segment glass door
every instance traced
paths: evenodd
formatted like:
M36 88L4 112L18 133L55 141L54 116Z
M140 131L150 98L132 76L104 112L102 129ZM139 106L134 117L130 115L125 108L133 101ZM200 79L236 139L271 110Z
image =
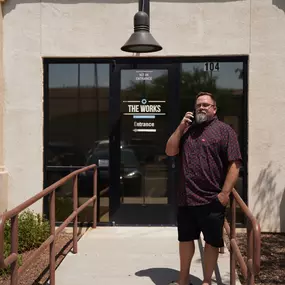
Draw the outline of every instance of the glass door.
M177 110L171 103L173 99L175 82L171 75L175 70L167 65L138 65L134 67L129 65L121 65L114 70L115 81L113 103L110 107L113 123L111 127L110 166L111 176L110 203L111 221L115 224L170 224L175 223L175 214L174 210L175 200L175 189L173 189L175 178L176 163L166 156L165 151L166 143L173 128L172 125L176 118Z

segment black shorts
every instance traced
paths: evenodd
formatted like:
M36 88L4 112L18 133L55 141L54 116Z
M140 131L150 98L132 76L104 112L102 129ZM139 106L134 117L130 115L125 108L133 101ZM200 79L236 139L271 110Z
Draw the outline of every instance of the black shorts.
M219 201L217 197L214 201L209 204L204 205L200 206L191 206L179 207L178 210L177 225L178 223L178 240L181 242L191 241L199 239L201 231L203 233L205 242L215 247L224 247L223 236L223 228L225 216L225 208Z

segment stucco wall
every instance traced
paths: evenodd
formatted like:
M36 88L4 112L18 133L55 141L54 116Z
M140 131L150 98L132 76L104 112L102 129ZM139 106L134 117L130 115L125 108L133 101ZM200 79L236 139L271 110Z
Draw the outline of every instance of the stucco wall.
M249 49L250 18L249 7L249 1L214 1L176 1L171 2L162 1L151 1L151 30L154 36L164 48L161 52L153 54L153 56L166 55L190 55L213 54L247 54ZM47 56L127 56L119 50L133 31L133 17L139 7L136 1L119 0L93 1L98 3L89 3L73 4L79 2L73 1L55 1L43 3L41 15L42 37L42 55ZM67 37L68 34L73 36Z
M281 230L285 232L285 157L285 118L283 115L285 108L285 98L284 94L285 86L284 74L285 66L285 34L284 30L285 24L285 1L279 0L253 0L251 6L251 38L249 72L249 204L254 213L259 219L262 226L262 230L269 231Z
M41 10L39 4L32 3L14 4L18 3L14 1L8 1L4 5L3 13L4 15L4 69L5 91L5 128L4 132L5 164L9 175L8 184L8 208L12 208L42 190L43 173L42 172L43 164L42 160L43 140L43 115L42 104L43 98L41 52ZM41 211L41 202L34 206L36 211Z
M231 55L250 54L249 71L249 205L262 223L262 230L285 230L285 216L283 211L283 222L281 227L280 215L282 210L280 202L285 206L284 185L285 130L282 126L285 120L282 114L285 102L283 73L285 62L285 34L283 30L285 26L285 4L282 0L177 0L172 1L154 0L151 4L151 32L164 49L150 56L188 55ZM39 2L26 0L22 1L8 0L4 7L4 66L6 106L5 115L5 164L9 173L9 207L14 206L28 197L42 189L43 112L42 107L43 90L42 81L42 57L86 57L109 56L128 56L119 50L133 31L133 16L137 10L138 5L136 1L128 0L110 0L78 1L56 0ZM38 204L35 210L40 210L42 205Z

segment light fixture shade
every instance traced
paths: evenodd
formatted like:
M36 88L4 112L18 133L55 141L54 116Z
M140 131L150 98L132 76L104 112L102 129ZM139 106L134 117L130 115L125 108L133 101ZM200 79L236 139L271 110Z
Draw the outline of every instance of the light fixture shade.
M162 48L153 37L149 31L149 19L148 15L144 12L140 11L135 14L134 19L134 33L132 34L128 40L121 48L122 51L134 53L147 53L154 52L162 50Z

